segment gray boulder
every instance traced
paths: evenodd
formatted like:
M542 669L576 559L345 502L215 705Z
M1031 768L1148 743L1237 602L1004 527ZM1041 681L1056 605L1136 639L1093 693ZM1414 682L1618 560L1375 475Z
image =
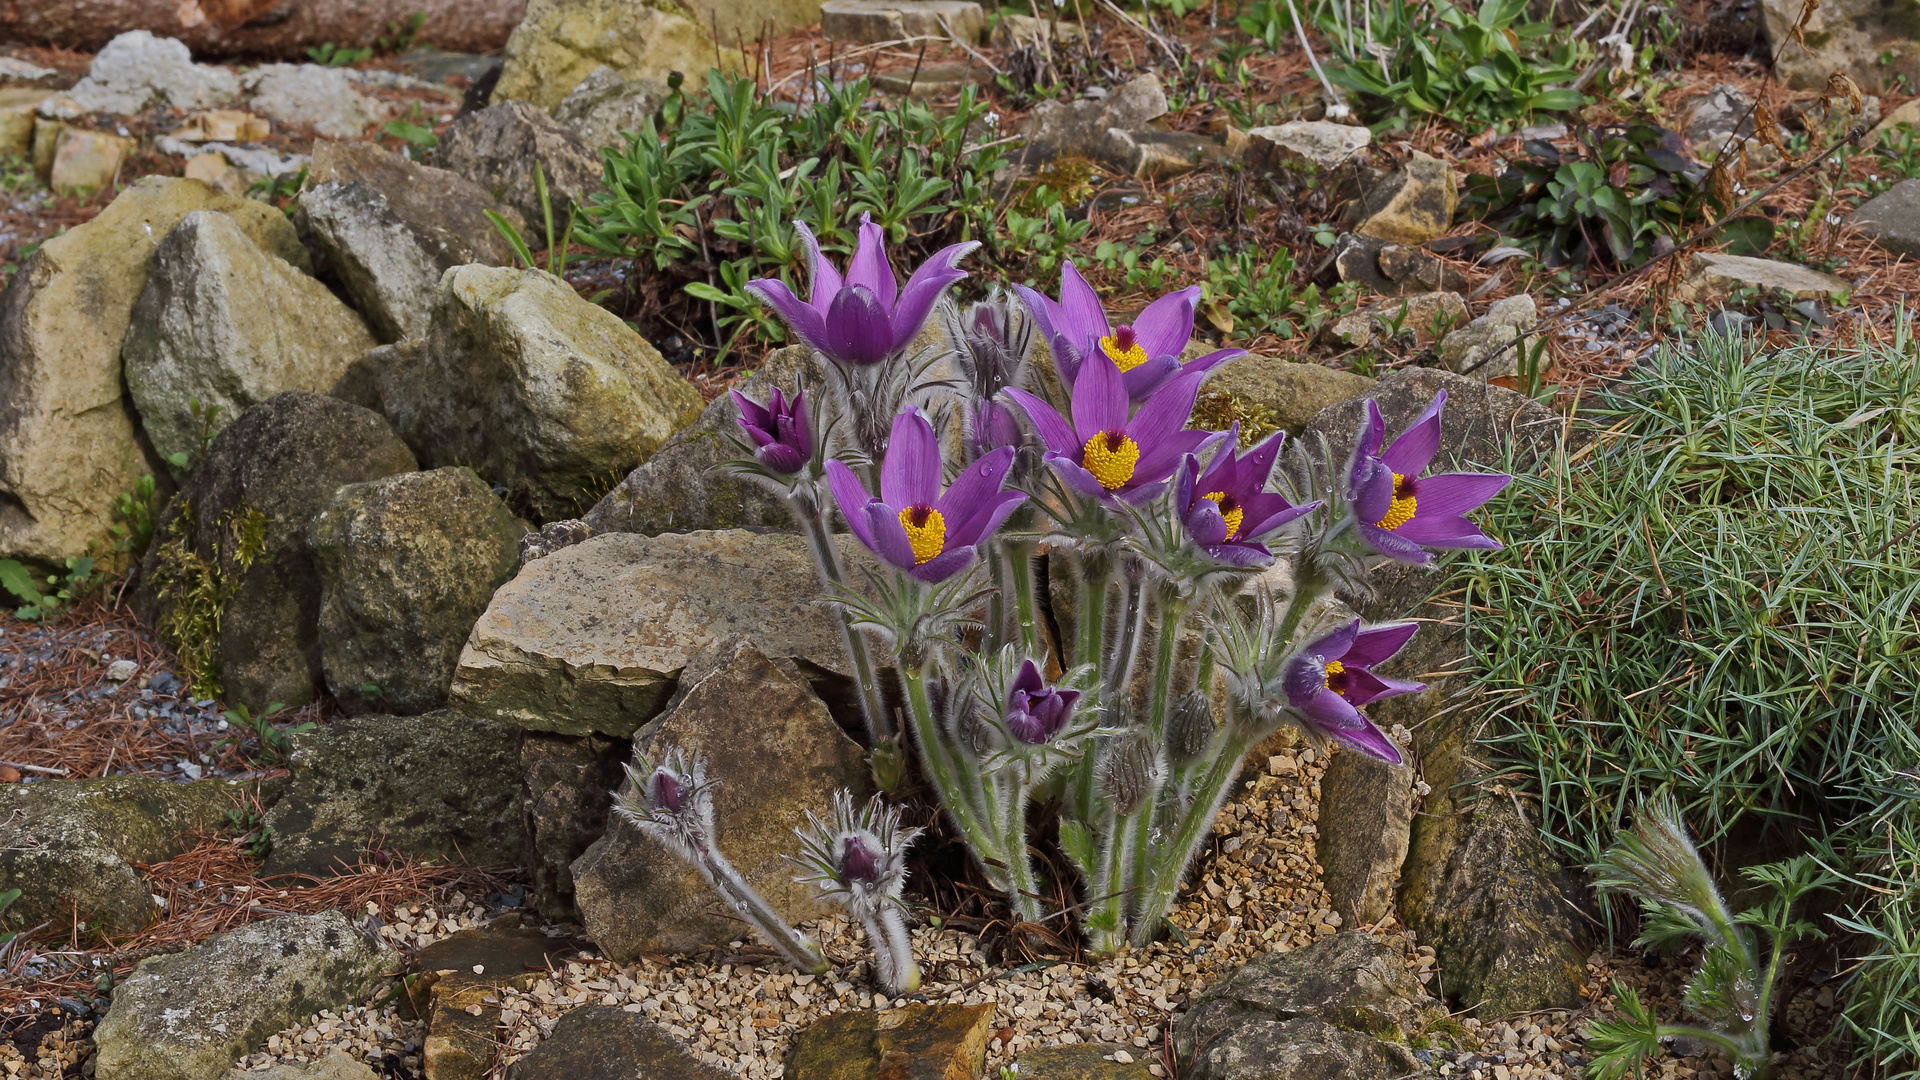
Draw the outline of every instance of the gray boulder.
M321 578L319 621L323 669L331 692L348 710L416 714L442 706L463 644L496 588L514 575L520 539L528 529L471 469L452 467L424 472L404 473L341 487L312 519L306 534Z
M1486 380L1515 374L1519 368L1521 334L1532 332L1538 321L1537 305L1531 295L1523 293L1494 302L1484 314L1445 336L1435 353L1451 370ZM1536 334L1523 344L1530 352L1540 339Z
M344 69L313 64L293 64L275 63L254 68L243 77L249 106L257 113L290 127L309 128L322 137L338 139L359 137L367 127L386 118L386 106L359 93Z
M152 106L168 106L183 110L206 108L234 100L240 92L239 79L227 68L192 63L189 47L175 39L158 37L146 30L136 30L118 35L95 54L87 75L64 95L66 102L51 98L42 113L66 120L93 113L130 115L142 112Z
M249 407L285 390L330 390L346 366L374 345L363 321L322 284L276 256L262 251L233 218L213 210L190 212L156 248L146 285L134 309L122 354L127 384L153 449L163 457L199 451L203 424L192 415L190 403L219 408L211 426L216 432Z
M1406 162L1373 186L1349 213L1356 233L1395 244L1417 246L1447 233L1458 202L1458 181L1450 164L1415 150Z
M1148 73L1114 88L1106 97L1040 102L1023 120L1019 131L1030 141L1029 165L1041 164L1060 156L1081 156L1130 172L1139 163L1139 149L1126 133L1145 130L1169 111L1164 89L1157 75Z
M1322 409L1364 393L1375 384L1371 379L1350 372L1314 363L1293 363L1270 357L1250 355L1221 364L1209 377L1202 393L1229 393L1270 411L1276 426L1296 436Z
M115 496L132 488L143 474L166 475L160 460L142 445L134 407L123 386L121 353L133 308L144 287L155 244L193 210L217 210L233 218L260 248L298 266L305 262L296 234L283 215L265 203L223 195L200 182L155 176L136 180L93 219L47 240L0 294L0 427L0 556L59 566L65 557L86 554L91 543L110 550Z
M621 766L631 750L628 741L593 735L574 737L527 731L521 743L523 829L525 845L520 864L530 884L529 904L544 918L553 922L579 923L571 864L604 834L611 809L611 793L623 776Z
M1323 882L1334 911L1352 915L1361 925L1377 923L1393 910L1400 873L1408 851L1413 814L1415 772L1409 764L1395 766L1342 749L1333 754L1321 783L1322 794L1316 839L1316 859L1323 869ZM1400 663L1392 669L1401 676L1410 675Z
M343 401L306 391L289 391L250 408L214 439L206 455L162 514L143 566L135 605L190 668L201 691L223 686L227 699L257 709L275 701L296 706L312 699L322 680L318 631L321 581L305 536L311 518L341 486L416 469L413 455L378 415Z
M440 282L417 378L386 381L410 400L391 400L386 411L402 436L428 466L469 465L488 481L508 487L510 504L540 522L579 515L613 482L650 456L673 432L698 417L704 401L649 344L616 316L582 298L566 283L542 271L464 265L448 272Z
M16 929L48 922L64 927L77 911L111 933L130 934L145 928L158 913L147 885L132 864L153 864L175 857L191 847L191 834L223 826L228 811L240 806L254 789L250 783L211 780L185 785L148 777L116 777L100 779L51 781L0 786L0 892L17 887L22 892L7 911ZM259 796L269 802L284 782L266 781Z
M515 207L528 222L543 222L544 218L536 191L533 168L537 162L544 176L556 231L564 231L571 205L586 205L589 195L602 189L600 160L593 148L565 126L527 101L507 100L458 118L442 135L432 154L433 163L477 183L495 198ZM545 246L545 238L528 236L529 245Z
M1831 72L1846 74L1869 95L1920 82L1920 39L1911 10L1900 0L1832 0L1817 7L1802 33L1805 44L1793 43L1789 30L1798 24L1805 7L1803 0L1762 0L1763 26L1772 51L1778 54L1774 74L1781 84L1791 90L1824 88Z
M730 395L723 395L706 405L695 422L680 429L582 517L592 534L615 531L652 534L710 529L793 529L792 517L781 498L759 483L719 470L721 463L746 456L734 439L745 437L737 423L738 411ZM776 385L789 393L797 386L816 392L823 374L806 346L790 346L772 353L755 373L736 388L754 400L765 402Z
M504 64L492 100L524 100L542 109L552 108L600 66L609 66L626 78L648 78L664 82L675 70L693 79L713 66L739 71L739 52L721 53L709 26L763 26L759 11L713 10L714 20L698 9L652 0L530 0L504 51ZM801 23L811 22L819 8L810 1Z
M709 673L694 681L674 709L635 734L634 748L657 761L671 749L706 758L709 776L720 782L714 794L718 846L753 887L792 924L817 914L816 887L797 883L787 855L793 850L793 829L805 824L805 813L825 814L836 789L865 792L867 772L862 749L841 731L821 701L750 642L736 639L717 646L700 664ZM684 952L746 936L739 922L708 913L716 901L697 870L616 815L605 834L573 866L577 901L586 932L608 957L625 962L647 952Z
M358 863L372 847L438 863L500 866L515 863L520 854L519 728L442 711L411 717L379 715L346 718L293 737L288 791L268 812L263 822L274 830L274 846L261 873L327 875Z
M271 1035L316 1013L360 1002L380 984L383 975L399 970L401 958L336 911L321 915L284 917L251 924L219 935L187 951L145 959L114 991L111 1007L95 1032L97 1080L213 1080L224 1075L237 1058L259 1046Z
M659 109L671 91L664 82L649 78L624 79L613 69L604 65L595 69L554 108L552 114L555 120L573 132L587 148L594 150L610 147L623 152L627 146L622 133L640 131Z
M770 656L793 659L805 673L845 673L849 668L836 618L819 600L820 587L804 540L798 536L726 530L646 537L621 532L596 536L529 563L496 593L462 650L450 695L453 707L476 716L510 721L532 730L574 735L594 733L626 738L665 707L681 672L693 657L720 640L744 633ZM840 558L856 581L859 566L874 564L856 539L837 537Z
M1726 140L1737 133L1742 139L1753 136L1753 100L1731 84L1721 83L1715 85L1709 92L1691 101L1683 132L1689 143L1701 150L1718 153L1725 149Z
M1848 223L1883 249L1902 255L1920 256L1920 179L1908 179L1900 182L1858 208L1849 216Z
M379 1080L379 1076L370 1067L346 1054L336 1051L319 1061L283 1064L259 1071L236 1068L228 1072L222 1080Z
M980 5L972 0L827 0L818 8L822 32L827 39L845 45L898 41L914 37L955 37L964 42L977 42L985 28L985 15Z
M1207 988L1176 1023L1174 1048L1184 1074L1214 1080L1358 1080L1407 1074L1417 1063L1402 1044L1434 1005L1394 948L1362 931L1346 931L1288 953L1259 956Z
M486 216L486 210L499 214L525 236L528 223L510 206L495 199L470 180L449 171L423 164L368 142L316 141L308 179L311 184L362 182L380 195L391 212L407 226L441 270L466 263L510 265L515 257L514 250Z
M682 1041L644 1017L612 1006L590 1005L565 1012L550 1032L533 1051L515 1062L507 1071L507 1080L624 1080L642 1074L649 1080L725 1080L731 1073L700 1062Z

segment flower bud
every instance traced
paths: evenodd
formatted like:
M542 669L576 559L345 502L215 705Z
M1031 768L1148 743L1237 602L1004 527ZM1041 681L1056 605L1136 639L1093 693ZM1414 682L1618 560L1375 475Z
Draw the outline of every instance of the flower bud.
M854 833L843 838L838 868L843 878L870 885L876 882L880 875L881 854L862 835Z
M1044 745L1052 740L1065 726L1080 695L1078 691L1058 691L1046 686L1037 666L1030 659L1023 664L1009 692L1005 705L1005 725L1016 740L1031 746Z
M1189 690L1172 704L1168 730L1168 749L1174 760L1185 763L1198 759L1205 752L1216 731L1211 705L1207 698L1197 690Z
M649 782L649 800L655 808L670 814L680 813L687 806L687 794L686 787L674 773L663 767L655 771Z
M1116 810L1122 815L1129 815L1141 809L1156 791L1162 778L1162 771L1157 756L1143 732L1115 739L1109 746L1102 764L1101 786L1103 793L1113 800Z

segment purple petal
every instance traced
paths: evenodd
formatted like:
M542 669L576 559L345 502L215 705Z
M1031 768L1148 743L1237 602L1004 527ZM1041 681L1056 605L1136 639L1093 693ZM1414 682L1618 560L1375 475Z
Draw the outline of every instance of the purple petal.
M1163 296L1149 304L1134 320L1132 324L1141 346L1149 358L1169 357L1178 358L1192 336L1195 308L1203 290L1196 285Z
M1211 500L1202 498L1197 500L1185 519L1185 525L1194 542L1204 548L1210 548L1223 544L1228 536L1228 526L1217 505Z
M1183 375L1163 387L1145 402L1132 420L1126 423L1126 429L1142 449L1143 459L1155 447L1167 441L1168 437L1184 428L1189 418L1201 384L1201 376Z
M1495 496L1511 482L1512 477L1504 474L1448 473L1419 478L1413 488L1416 518L1428 515L1441 516L1458 516L1478 508Z
M1421 416L1387 448L1382 458L1395 473L1410 477L1416 476L1429 465L1438 448L1441 434L1441 411L1448 396L1443 388Z
M910 576L929 583L937 583L967 569L974 561L975 551L973 547L963 547L954 550L950 550L935 558L908 570Z
M830 491L850 529L861 542L870 549L876 550L872 533L867 525L863 508L874 499L855 475L845 464L835 459L830 459L824 465Z
M1459 549L1502 550L1503 545L1483 532L1470 521L1462 517L1436 517L1423 520L1417 518L1402 525L1394 533L1411 542L1428 547Z
M1125 373L1123 377L1130 400L1142 401L1182 371L1176 357L1163 356L1144 361Z
M1126 486L1110 494L1120 502L1135 507L1143 507L1157 500L1166 493L1172 482L1170 477L1142 481L1137 471L1135 479Z
M1357 632L1345 653L1331 656L1349 668L1369 668L1383 662L1399 651L1418 630L1418 623L1409 621L1370 626Z
M803 342L823 352L827 352L826 324L821 312L796 297L785 283L776 279L755 279L748 282L745 288L766 303Z
M1431 561L1431 555L1418 544L1370 524L1361 521L1357 527L1361 536L1382 555L1395 560L1418 564L1425 564Z
M1024 285L1013 285L1012 289L1032 315L1041 337L1052 354L1055 368L1063 386L1072 387L1077 377L1081 356L1079 352L1071 348L1058 328L1065 324L1064 312L1056 302Z
M1292 706L1301 707L1324 689L1326 680L1324 670L1308 651L1302 651L1289 658L1285 663L1282 675L1282 688Z
M1260 567L1270 564L1273 558L1271 551L1263 544L1238 540L1207 548L1209 556L1222 563L1240 568Z
M1401 753L1379 728L1362 715L1356 713L1361 723L1355 728L1330 730L1327 734L1343 745L1365 755L1398 766L1404 762Z
M740 413L739 422L750 431L756 429L769 432L773 427L773 417L771 411L738 391L729 389L729 393Z
M1048 454L1045 460L1067 486L1081 494L1109 500L1111 495L1099 481L1070 455L1060 454Z
M962 542L954 539L956 533L965 533L976 520L988 514L1004 479L1011 467L1014 451L1009 447L993 451L967 466L934 505L945 521L949 547Z
M1089 353L1082 363L1078 377L1072 389L1070 405L1078 448L1102 432L1125 430L1132 435L1132 429L1128 422L1128 398L1123 379L1115 363L1102 352ZM1137 435L1135 441L1145 447Z
M1043 443L1055 454L1075 455L1084 445L1084 441L1077 438L1071 426L1046 402L1029 392L1016 388L1008 388L1005 392L1026 414Z
M873 294L865 288L856 285L843 288L834 298L825 321L824 342L820 347L823 353L840 362L858 365L878 363L886 358L892 347L892 332L889 317Z
M893 423L889 444L882 465L880 483L882 501L897 508L923 506L932 507L940 497L941 465L938 440L927 417L916 406L900 413Z
M1369 671L1355 670L1350 672L1346 684L1346 698L1357 707L1364 706L1372 701L1418 691L1425 688L1425 684L1383 678Z
M1102 351L1097 348L1098 339L1110 334L1110 326L1095 292L1081 275L1071 260L1067 260L1062 269L1060 306L1063 320L1055 329L1062 335L1085 357Z
M1251 541L1270 533L1320 508L1324 503L1317 501L1297 507L1287 505L1277 511L1269 512L1263 509L1264 517L1256 517L1254 510L1243 507L1244 516L1239 540ZM1285 500L1277 496L1272 496L1283 504Z
M912 569L916 564L911 541L900 519L900 511L884 502L874 501L862 508L873 540L872 549L885 560L901 569Z
M869 214L862 214L856 250L848 268L845 284L849 287L859 286L868 289L880 303L882 311L891 314L894 310L898 286L885 251L885 233L883 227L872 222Z
M951 284L967 276L967 272L958 268L957 263L979 246L978 242L966 242L945 247L931 256L915 270L892 310L894 349L904 349L920 333L940 296Z
M1197 457L1189 455L1177 467L1175 473L1175 495L1174 506L1183 511L1193 509L1196 497L1196 477L1199 472L1199 463Z
M969 516L960 529L949 525L946 537L946 548L975 547L995 531L1028 498L1024 492L1008 491L991 496L983 505L982 511Z
M1295 706L1325 734L1333 735L1343 731L1352 731L1369 723L1345 698L1324 686L1304 703Z
M1303 655L1318 657L1324 660L1338 660L1347 653L1358 634L1361 624L1359 619L1355 618L1308 644L1301 651Z
M1207 372L1226 362L1248 354L1248 350L1236 348L1227 348L1208 353L1182 365L1182 373Z
M1369 525L1382 520L1390 511L1395 492L1392 470L1377 458L1367 458L1355 461L1351 488L1349 494L1353 512L1357 520Z
M824 256L813 233L804 222L795 219L794 224L809 258L811 274L811 306L824 316L829 304L842 288L843 282L840 274Z
M785 444L774 443L757 447L755 454L756 459L778 474L789 475L798 473L806 464L806 457L793 447Z
M1169 477L1183 456L1200 454L1227 439L1226 433L1201 430L1179 430L1150 444L1141 442L1143 452L1135 470L1133 484L1143 484Z
M811 458L814 449L813 434L805 391L797 390L793 399L790 415L790 422L792 429L792 439L787 439L803 457Z
M1036 694L1045 688L1045 681L1038 667L1032 660L1028 659L1024 661L1011 686L1009 691L1028 694Z

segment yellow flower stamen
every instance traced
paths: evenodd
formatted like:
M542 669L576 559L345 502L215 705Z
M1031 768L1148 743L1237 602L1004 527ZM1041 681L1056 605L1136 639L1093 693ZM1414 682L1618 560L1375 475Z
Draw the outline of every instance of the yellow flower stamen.
M1231 539L1237 536L1244 518L1244 510L1223 492L1211 492L1202 496L1220 506L1223 518L1227 526L1227 538Z
M1379 528L1390 531L1404 524L1415 515L1417 507L1416 497L1407 487L1407 478L1397 472L1394 476L1394 495L1386 515L1375 524Z
M1129 335L1128 343L1124 348L1114 336L1103 336L1099 342L1102 352L1113 361L1120 372L1125 373L1147 361L1148 357L1143 348Z
M923 506L915 506L899 511L899 519L908 536L916 565L923 564L943 554L945 538L945 526L943 517L939 511Z
M1325 674L1323 685L1332 690L1332 683L1335 677L1344 674L1344 666L1340 661L1331 660L1326 662L1324 670Z
M1083 465L1106 490L1116 490L1132 479L1140 457L1140 448L1131 438L1116 432L1103 432L1096 435L1085 444L1083 452Z

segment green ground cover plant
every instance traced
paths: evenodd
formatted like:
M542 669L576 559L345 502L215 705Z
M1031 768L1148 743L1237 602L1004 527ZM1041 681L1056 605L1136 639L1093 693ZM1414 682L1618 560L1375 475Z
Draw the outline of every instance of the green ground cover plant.
M1920 1077L1920 696L1920 361L1904 327L1893 341L1762 350L1751 340L1704 337L1681 349L1661 351L1590 408L1595 440L1537 476L1523 476L1493 505L1493 534L1529 538L1494 560L1469 554L1452 582L1467 605L1467 633L1492 712L1484 739L1505 781L1537 797L1545 832L1571 862L1597 863L1643 798L1668 788L1694 834L1735 873L1756 849L1812 855L1844 879L1834 902L1803 916L1828 930L1845 930L1846 1018L1860 1057L1888 1077Z

